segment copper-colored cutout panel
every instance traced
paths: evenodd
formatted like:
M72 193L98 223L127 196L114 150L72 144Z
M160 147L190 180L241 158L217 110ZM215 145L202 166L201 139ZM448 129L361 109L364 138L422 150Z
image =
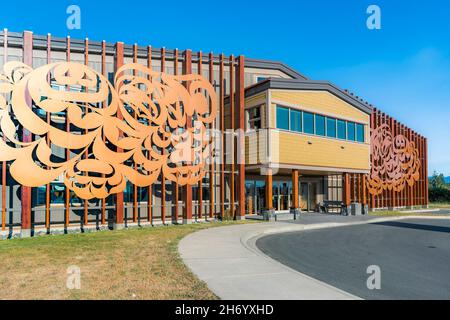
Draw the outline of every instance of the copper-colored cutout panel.
M5 64L0 79L0 93L6 94L7 100L0 94L0 129L6 139L0 141L0 161L11 161L10 174L22 185L32 187L43 186L63 176L65 185L82 199L102 198L124 191L127 180L139 187L147 187L156 182L162 172L165 178L183 185L195 185L204 175L211 147L206 131L207 126L213 122L216 116L216 93L208 80L199 75L192 74L176 76L154 71L136 63L126 64L117 70L114 86L100 73L85 65L68 62L53 63L34 69L18 61ZM64 115L66 111L73 129L70 133L55 125L56 120L47 124L46 117L49 113L53 120ZM70 159L58 158L53 154L50 145L72 151ZM17 132L20 124L35 137L31 142L23 142ZM189 116L196 120L194 128L187 128L186 120ZM186 89L185 82L191 83Z
M371 131L371 149L372 159L371 172L367 183L370 194L379 195L385 190L393 190L397 192L403 191L407 185L412 186L420 179L420 173L421 163L418 150L414 141L410 141L407 137L401 134L393 136L390 128L386 123Z

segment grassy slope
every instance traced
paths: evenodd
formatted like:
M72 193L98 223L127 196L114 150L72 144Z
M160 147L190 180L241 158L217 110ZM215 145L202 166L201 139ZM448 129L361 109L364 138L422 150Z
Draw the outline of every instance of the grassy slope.
M216 224L212 223L183 226L175 226L72 235L39 237L37 238L0 241L0 299L216 299L215 295L208 289L206 285L195 277L182 262L177 250L178 242L189 233L206 228L227 225L231 223ZM67 268L73 265L79 266L81 270L81 290L70 290L66 289Z

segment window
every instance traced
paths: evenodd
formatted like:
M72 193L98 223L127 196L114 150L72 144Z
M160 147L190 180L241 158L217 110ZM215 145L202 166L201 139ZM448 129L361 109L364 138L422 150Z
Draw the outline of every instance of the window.
M256 77L256 82L258 83L264 81L268 79L267 77L259 76Z
M347 139L351 141L355 141L356 140L355 123L351 122L347 122Z
M261 106L252 108L246 110L246 121L247 121L246 125L246 129L249 130L256 130L261 129L262 124L261 121Z
M365 143L365 130L364 125L360 124L357 124L356 127L356 138L357 142Z
M321 136L325 136L325 117L320 115L316 115L315 118L315 134Z
M285 130L289 130L289 108L288 108L277 106L277 110L276 114L277 120L277 128L280 129Z
M314 134L314 116L312 113L304 112L303 115L303 120L304 132L310 134Z
M327 137L336 138L336 126L337 124L336 119L331 118L327 118Z
M338 120L337 123L337 134L339 139L341 139L345 140L347 137L346 131L347 133L346 126L346 122L342 120Z
M295 110L291 109L290 116L290 130L293 131L298 132L302 132L302 112L298 110Z

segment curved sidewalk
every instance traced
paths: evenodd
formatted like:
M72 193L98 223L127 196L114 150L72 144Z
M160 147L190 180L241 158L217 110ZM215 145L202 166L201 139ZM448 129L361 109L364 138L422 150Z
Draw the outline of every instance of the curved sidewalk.
M337 222L330 218L330 222L313 223L310 221L304 224L300 222L296 223L282 222L260 223L221 227L203 230L189 235L182 240L179 245L179 251L184 262L200 279L206 282L208 286L216 295L225 300L338 300L361 299L355 296L298 272L264 255L255 245L257 239L263 236L271 234L353 225L378 222L400 220L412 217L404 217L381 218L371 217L357 221L350 219Z

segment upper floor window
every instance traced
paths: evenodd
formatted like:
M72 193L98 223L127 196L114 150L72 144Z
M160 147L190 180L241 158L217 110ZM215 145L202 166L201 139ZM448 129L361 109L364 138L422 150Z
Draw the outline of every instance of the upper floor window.
M256 79L257 84L258 83L266 80L269 78L262 76L257 76Z
M363 143L365 142L365 125L349 121L328 117L322 115L277 105L276 110L276 123L278 129L287 130L295 132L300 132L324 137L335 138Z
M313 134L314 134L314 114L308 112L304 112L303 115L304 129L304 133Z
M351 122L347 122L347 139L351 141L356 141L356 132L355 123Z
M337 135L339 139L343 139L343 140L347 139L347 133L346 122L342 120L337 120Z
M289 108L282 107L278 106L277 109L276 116L277 128L280 129L284 130L288 130L290 129L289 126L290 125L289 120Z
M327 118L327 126L326 124L327 132L327 137L336 138L337 136L336 134L337 120L333 118Z
M290 112L290 130L293 131L298 132L302 132L302 112L298 110L295 110L291 109Z
M361 142L365 142L365 132L364 125L360 124L356 124L356 141Z
M257 106L259 107L254 107L246 110L246 130L256 130L261 129L262 125L261 116L261 106Z
M315 115L315 134L321 136L325 136L325 117L321 115Z

